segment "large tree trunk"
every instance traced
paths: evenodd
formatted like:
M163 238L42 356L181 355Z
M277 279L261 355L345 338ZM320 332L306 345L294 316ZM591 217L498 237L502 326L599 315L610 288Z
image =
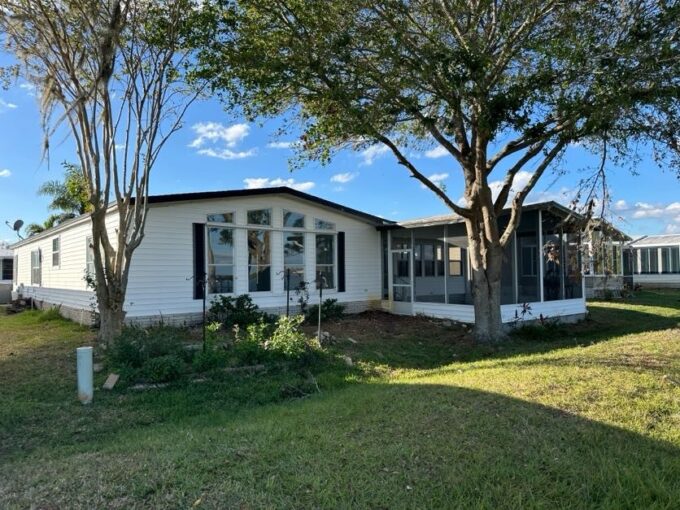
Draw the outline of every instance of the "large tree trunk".
M479 197L475 200L477 205L474 209L477 214L471 218L466 219L466 225L469 255L472 275L472 288L475 318L475 325L474 332L476 340L481 343L490 343L502 341L506 336L503 327L501 315L501 274L503 255L503 248L499 239L497 219L492 204L488 190L484 190ZM487 204L479 205L486 199Z
M481 343L492 343L502 341L506 336L503 327L501 312L501 278L502 252L500 249L487 252L483 258L485 262L485 267L472 267L472 283L475 318L475 325L474 332L476 340Z
M98 338L104 345L108 345L117 337L121 334L125 316L125 311L120 307L113 308L100 306L99 314L100 322L100 326Z

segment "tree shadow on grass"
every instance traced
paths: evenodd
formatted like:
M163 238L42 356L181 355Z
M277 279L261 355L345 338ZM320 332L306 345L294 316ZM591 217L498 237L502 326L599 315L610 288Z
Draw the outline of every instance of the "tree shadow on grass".
M0 470L0 493L9 496L8 505L107 506L124 502L127 508L167 506L188 508L200 497L202 508L248 507L316 508L673 508L680 495L680 449L671 444L580 417L560 410L493 393L448 386L425 384L371 384L356 386L303 402L264 407L236 418L221 413L207 414L147 429L143 434L133 431L116 434L76 452L58 451L36 464L27 459Z

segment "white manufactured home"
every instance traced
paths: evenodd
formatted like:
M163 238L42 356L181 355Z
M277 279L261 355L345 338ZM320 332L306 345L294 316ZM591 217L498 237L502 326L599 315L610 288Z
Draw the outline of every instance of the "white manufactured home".
M323 282L324 298L333 298L346 305L348 313L374 308L401 314L421 314L474 323L466 234L460 218L448 216L396 223L288 188L273 188L150 196L148 218L143 242L133 255L125 306L127 321L145 323L161 320L177 323L191 323L199 320L203 302L201 279L207 274L207 301L215 296L249 294L257 305L270 312L281 312L298 297L286 291L302 282ZM519 228L505 254L502 289L504 322L543 317L581 318L586 310L579 244L580 234L569 227L570 210L553 202L525 206ZM59 306L63 314L82 323L90 322L95 301L93 293L87 286L85 276L94 271L88 214L68 221L13 245L15 255L14 292L33 299L40 306ZM113 209L108 218L112 233L117 213ZM319 301L313 292L309 303Z
M633 282L637 285L648 288L680 288L680 235L674 234L667 235L654 235L644 236L634 241L629 244L631 265L632 266Z

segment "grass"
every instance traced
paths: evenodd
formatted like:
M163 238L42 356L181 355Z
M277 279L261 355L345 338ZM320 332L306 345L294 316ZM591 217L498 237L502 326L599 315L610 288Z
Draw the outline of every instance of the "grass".
M356 366L328 365L313 370L323 393L297 400L285 389L305 384L305 374L281 370L255 375L226 375L198 384L176 384L165 389L138 393L122 388L108 393L97 390L94 405L84 408L75 399L74 377L75 347L91 341L91 332L62 320L44 320L39 312L0 317L0 508L151 508L296 508L305 507L416 508L431 507L528 508L677 508L680 488L680 292L646 292L627 302L592 302L590 319L576 326L550 329L550 338L517 337L497 348L472 346L466 332L438 321L371 314L327 326L338 341L330 348L353 358Z

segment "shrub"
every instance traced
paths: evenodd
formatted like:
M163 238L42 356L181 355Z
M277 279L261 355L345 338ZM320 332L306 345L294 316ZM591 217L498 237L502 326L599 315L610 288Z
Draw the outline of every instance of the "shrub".
M231 329L235 325L244 328L261 320L266 321L271 321L271 317L267 314L259 310L259 307L253 303L249 295L245 294L234 298L227 296L220 296L215 298L211 303L209 311L209 321L221 323L224 328Z
M344 317L345 306L337 302L337 299L327 299L322 303L321 310L321 320L323 321L340 319ZM319 309L318 305L312 305L308 307L306 315L307 320L312 321L318 320Z
M218 350L207 350L204 352L200 351L195 354L192 362L193 370L197 372L204 372L227 365L228 357L226 352Z
M184 361L176 354L168 354L148 359L145 363L143 369L145 377L154 383L168 382L176 380L181 376L184 370Z
M287 358L299 359L307 351L310 344L305 334L300 330L300 326L304 320L304 316L299 315L290 317L282 316L278 319L275 329L270 339L266 341L265 345L266 349Z
M109 350L109 360L113 365L140 368L150 359L168 355L182 356L184 352L182 341L187 332L181 329L164 326L159 326L147 329L136 326L129 326L124 329L120 336L113 341Z
M247 326L245 330L245 336L237 335L234 342L234 351L239 361L245 364L249 364L261 362L267 360L267 353L264 347L266 341L271 331L271 326L262 319Z

